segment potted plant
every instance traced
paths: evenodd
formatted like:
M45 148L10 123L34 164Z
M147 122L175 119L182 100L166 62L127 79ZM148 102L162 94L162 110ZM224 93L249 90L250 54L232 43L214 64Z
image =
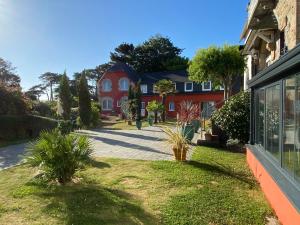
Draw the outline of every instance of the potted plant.
M189 149L189 145L187 140L185 136L183 134L180 128L177 126L175 130L171 128L167 127L163 128L164 133L167 135L167 139L166 140L167 144L171 146L174 156L175 160L180 161L186 161L186 156Z
M211 128L207 128L209 129L206 129L206 131L204 135L205 136L205 140L210 141L212 141L212 132Z
M153 126L154 120L154 115L153 114L149 114L148 117L148 122L150 126Z
M195 134L196 133L197 133L200 127L200 120L198 119L193 119L191 122L194 127Z
M190 101L182 101L180 105L180 109L178 119L182 127L182 132L184 136L189 141L191 141L193 139L195 131L195 129L192 123L192 121L198 119L199 117L199 106L196 104L194 104Z

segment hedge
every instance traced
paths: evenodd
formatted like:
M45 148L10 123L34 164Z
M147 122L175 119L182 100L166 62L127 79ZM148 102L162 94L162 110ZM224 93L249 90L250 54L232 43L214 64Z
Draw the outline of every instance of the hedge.
M53 119L38 116L30 115L17 116L13 115L0 115L0 139L7 140L33 138L38 136L42 130L50 130L56 128L58 124L58 121Z

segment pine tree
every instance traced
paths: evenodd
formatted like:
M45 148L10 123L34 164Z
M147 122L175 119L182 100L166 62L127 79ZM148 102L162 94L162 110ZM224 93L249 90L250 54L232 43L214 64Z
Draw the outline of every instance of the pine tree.
M86 77L86 73L87 72L83 71L79 81L78 89L79 99L79 115L82 122L85 126L89 126L90 125L91 115L91 100L87 82Z
M134 120L136 112L136 107L135 94L132 86L130 84L128 92L128 99L129 109L131 116L131 120Z
M71 95L69 83L68 77L67 76L65 71L62 77L61 77L59 89L59 97L63 111L62 117L63 115L64 120L68 120L70 119L71 105Z

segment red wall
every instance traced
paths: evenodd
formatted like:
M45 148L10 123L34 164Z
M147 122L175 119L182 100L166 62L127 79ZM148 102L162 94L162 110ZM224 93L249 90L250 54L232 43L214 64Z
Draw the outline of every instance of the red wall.
M120 71L119 72L107 73L100 79L98 83L100 100L104 97L111 97L113 100L113 109L115 113L119 114L121 111L120 107L117 107L117 101L121 99L124 96L128 96L128 91L120 91L119 88L119 80L124 77L129 79L127 74L125 72L121 71ZM112 84L112 91L110 92L103 92L101 86L102 81L104 80L107 79L111 80ZM113 112L109 111L102 111L102 113L106 114L110 114Z
M223 99L223 92L210 92L208 93L188 93L176 94L167 96L165 105L166 113L167 117L176 118L177 114L179 110L179 106L182 101L192 101L193 103L197 103L200 105L201 102L214 101L212 102L218 103L222 101ZM160 101L161 101L161 97L157 95L153 96L144 96L142 97L142 101L146 103L144 104L147 105L149 101L155 100ZM169 111L169 102L171 102L172 100L175 104L175 111ZM216 106L220 108L220 105Z
M290 202L283 192L282 192L280 188L258 160L256 158L252 152L247 148L247 161L250 168L254 174L267 198L278 217L278 218L283 225L300 225L300 215Z

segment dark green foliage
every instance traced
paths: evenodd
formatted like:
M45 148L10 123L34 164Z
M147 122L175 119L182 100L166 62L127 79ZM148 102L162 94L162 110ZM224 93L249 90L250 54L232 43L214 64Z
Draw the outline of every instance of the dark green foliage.
M157 35L150 38L142 44L135 46L133 44L125 43L119 45L111 55L111 60L114 62L123 62L127 64L132 66L137 72L142 73L149 72L164 71L170 69L172 70L177 67L176 63L179 63L182 69L183 60L178 60L178 58L181 53L182 49L176 47L171 41L168 37L164 37Z
M62 115L65 121L70 119L71 105L71 99L72 101L71 95L69 83L68 77L67 76L65 71L61 78L60 82L59 91L59 99L63 110L63 114Z
M40 84L39 85L35 85L30 88L26 93L25 91L25 95L31 99L32 100L39 100L40 96L43 94L45 94L45 87Z
M176 56L176 57L169 59L164 62L163 63L164 68L169 71L175 71L186 70L188 68L188 64L189 60L187 57Z
M58 124L58 121L53 119L37 116L28 115L20 116L6 115L2 115L4 116L0 116L0 139L9 140L19 139L23 139L37 137L43 129L44 130L50 130L56 128Z
M32 113L35 113L33 114L45 117L54 117L56 112L55 111L51 106L50 102L42 102L36 101L32 103Z
M68 134L73 131L73 125L71 121L69 120L60 120L58 123L58 127L57 127L61 134L66 135L64 134Z
M91 152L92 152L91 145L87 137L83 136L70 134L68 135L63 135L57 129L50 132L42 132L38 140L32 143L27 149L28 153L26 158L28 163L29 163L33 166L37 166L43 171L46 178L52 180L56 180L63 184L71 180L75 172L79 169L83 168L85 164L89 163Z
M83 72L80 78L78 87L79 101L79 115L82 122L84 126L89 126L91 121L91 101L90 94L88 88L87 81L85 76L85 72Z
M222 108L218 110L213 113L212 118L213 122L223 130L227 134L229 138L233 139L237 139L243 144L247 143L249 139L250 119L250 94L247 92L240 92L240 93L232 97L224 104Z
M100 111L101 113L100 108L101 108L98 103L94 102L92 102L91 120L91 125L92 127L96 127L99 123L100 115Z
M134 87L133 89L132 85L129 86L128 94L128 98L129 110L131 118L131 120L135 120L134 119L136 115L136 103L135 98Z
M141 108L142 94L140 84L140 82L138 82L136 87L135 90L136 107L136 121L141 121Z
M61 75L60 75L57 73L49 72L47 72L39 76L39 79L43 82L43 86L49 88L50 90L50 99L47 100L53 101L54 99L53 91L54 93L53 87L54 85L59 83Z
M0 115L23 115L27 113L29 109L29 104L27 100L21 92L19 88L15 88L5 87L0 85Z
M21 81L20 77L16 74L15 67L13 67L11 63L5 60L0 57L0 84L1 86L10 87L20 87L20 81Z

